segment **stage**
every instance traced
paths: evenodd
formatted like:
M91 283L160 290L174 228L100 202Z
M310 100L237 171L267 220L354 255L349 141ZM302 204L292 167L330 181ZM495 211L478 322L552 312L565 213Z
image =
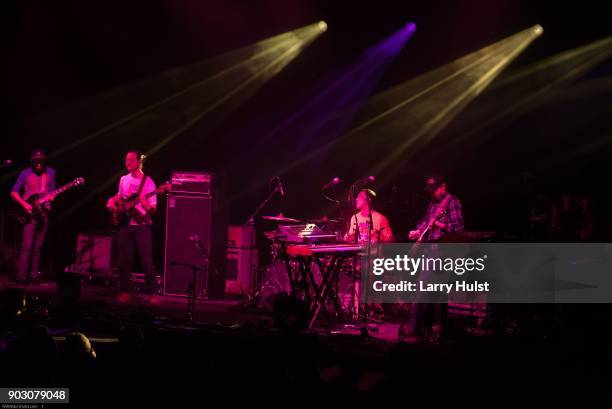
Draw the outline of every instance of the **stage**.
M582 380L596 385L604 382L600 374L604 367L593 362L588 353L578 360L569 357L559 360L558 352L568 350L567 340L575 336L567 333L563 339L551 338L538 333L520 333L504 336L480 333L465 333L443 343L419 343L413 337L399 343L397 335L398 322L387 322L370 327L370 337L360 336L359 328L336 334L333 327L318 325L311 330L281 330L274 327L272 314L240 307L240 300L196 301L196 321L184 323L186 298L160 296L160 303L147 304L144 297L135 296L130 304L116 302L114 289L82 283L80 297L59 298L55 282L44 282L34 285L16 286L2 280L2 295L24 292L27 307L11 324L4 338L9 343L20 337L32 336L32 329L44 325L60 351L67 349L67 339L75 330L87 335L96 354L86 382L81 371L70 383L74 402L91 402L91 393L104 386L134 402L166 401L196 399L201 394L223 396L240 391L244 393L231 399L241 401L253 394L272 393L276 396L300 396L310 403L328 395L346 402L389 400L408 387L411 401L427 402L440 385L435 379L444 379L446 394L435 398L436 402L471 402L471 397L464 395L466 387L478 395L479 403L492 402L511 388L534 391L552 401L577 396L576 388L538 387L542 376L549 376L547 385L568 383L576 365L589 364ZM143 335L137 348L126 334L135 329ZM13 385L22 375L17 371L2 384ZM20 355L26 361L29 369L44 364ZM43 379L44 372L33 375L31 371L24 375L29 379ZM138 393L141 387L158 392L144 396ZM50 384L57 384L59 378L51 377ZM172 394L178 390L183 394L181 399ZM106 402L103 396L97 403Z
M74 407L222 406L283 404L336 405L473 406L601 406L600 394L607 400L612 360L612 191L608 188L612 150L612 32L606 3L588 1L568 5L524 0L452 2L347 2L312 0L110 2L94 0L87 2L4 2L2 16L6 103L0 132L0 404L45 408L51 401L37 401L24 388L63 389Z
M23 292L27 300L28 307L39 314L40 324L51 323L49 328L52 332L73 330L77 328L88 328L100 337L112 337L122 325L135 324L161 328L165 327L222 331L249 330L262 332L275 331L272 312L260 306L251 305L245 297L227 297L223 300L211 300L197 299L195 305L195 314L192 321L187 320L187 297L156 295L153 304L145 294L132 294L132 298L127 302L121 302L116 299L118 293L116 288L91 284L86 280L76 279L72 282L75 287L58 294L58 285L55 281L43 280L34 284L17 284L0 275L0 289L11 289ZM397 343L417 344L418 340L415 336L409 335L400 340L398 336L398 329L403 321L395 317L389 317L385 320L384 316L368 322L368 329L371 340L384 349L388 349ZM353 340L356 346L363 340L362 335L363 321L330 323L323 317L316 321L315 325L304 333L324 340L340 337ZM473 330L472 335L482 337L487 335L485 331ZM99 332L98 328L109 328L110 333ZM70 322L77 317L79 322Z

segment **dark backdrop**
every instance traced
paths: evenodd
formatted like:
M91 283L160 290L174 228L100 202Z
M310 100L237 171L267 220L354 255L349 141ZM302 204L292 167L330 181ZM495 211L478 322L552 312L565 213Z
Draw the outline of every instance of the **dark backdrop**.
M318 80L353 60L360 52L384 38L412 19L419 29L375 88L376 93L539 22L546 32L511 65L510 70L612 34L607 11L595 2L579 2L566 7L558 2L510 1L401 1L233 1L159 0L137 1L6 1L2 2L2 86L1 157L15 159L17 168L27 166L28 153L37 146L52 152L83 136L70 134L39 135L31 131L30 122L85 98L171 68L189 64L319 20L326 20L330 29L303 53L209 134L202 136L203 124L196 124L148 160L147 170L158 182L166 178L172 169L205 169L226 172L226 192L230 199L254 185L254 191L228 203L231 222L241 224L267 194L268 186L259 184L271 177L269 162L290 163L299 153L279 141L257 142L259 137L284 119L287 107L297 103ZM574 83L557 90L558 98L500 127L486 130L486 143L445 151L440 149L453 135L465 115L480 108L477 99L434 142L420 153L418 170L408 161L390 175L375 175L390 180L379 188L378 206L390 215L396 230L405 231L422 205L421 182L425 172L446 173L452 190L463 200L468 228L503 231L519 235L525 231L528 201L540 192L554 197L565 191L592 196L598 223L608 223L610 210L608 166L612 141L610 118L611 91L604 89L586 96L576 91L581 84L606 80L612 72L612 63L608 60ZM274 199L264 214L282 210L292 217L321 216L328 205L320 195L320 186L336 175L348 180L362 176L386 154L371 144L371 155L358 155L359 161L353 161L350 148L324 162L308 162L282 175L287 197ZM61 182L84 175L91 190L121 169L123 153L129 147L145 150L157 142L140 138L120 141L99 137L52 161ZM85 193L72 193L57 202L55 220L47 247L47 259L60 267L71 259L77 231L102 230L108 226L104 210L105 198L114 193L114 188L104 191L70 215L62 214ZM239 163L232 160L236 152L250 152ZM163 217L157 216L157 238L161 238ZM12 181L5 180L0 189L8 194ZM589 148L591 142L603 139L594 150Z

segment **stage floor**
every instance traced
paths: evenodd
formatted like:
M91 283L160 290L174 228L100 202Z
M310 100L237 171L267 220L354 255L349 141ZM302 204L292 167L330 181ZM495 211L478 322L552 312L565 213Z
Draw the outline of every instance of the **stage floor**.
M76 303L79 314L79 326L88 326L94 321L107 320L124 323L136 321L145 322L150 325L171 326L186 326L187 297L159 295L157 303L151 303L144 295L134 294L129 302L120 302L116 300L117 291L111 288L82 281ZM222 300L196 300L192 326L221 329L256 328L263 330L273 330L272 313L253 306L244 306L244 299L229 298ZM46 309L49 313L50 322L63 322L60 311L66 300L58 294L56 281L44 281L26 285L15 283L0 275L0 288L22 288L33 307ZM317 321L311 330L305 331L323 337L352 337L358 339L363 326L361 322L328 324L323 317ZM371 323L368 327L371 338L379 343L392 345L399 342L398 331L400 324L396 319L377 323ZM417 338L408 336L400 342L417 343Z
M588 363L589 371L584 377L585 382L592 384L602 383L602 374L610 367L603 361L595 359L604 348L604 337L597 346L589 339L589 349L584 349L584 344L574 344L573 332L556 339L526 332L508 336L489 335L473 332L442 343L422 343L411 337L399 342L397 335L399 323L389 321L370 327L370 337L360 337L360 326L356 325L347 331L336 332L341 326L325 326L322 322L309 331L284 332L274 327L272 314L249 308L239 308L240 300L201 300L196 302L195 323L185 323L186 298L161 296L158 304L147 303L144 297L136 297L130 303L118 303L114 289L82 283L79 300L70 303L70 294L59 298L56 282L43 282L35 285L17 286L2 277L0 284L2 297L12 297L24 290L29 308L5 332L5 339L11 344L40 324L46 326L61 350L67 335L76 330L85 334L93 344L101 365L113 363L121 349L120 333L123 325L137 325L144 333L145 347L155 369L155 374L169 391L178 387L196 392L204 381L191 376L191 367L205 368L206 380L214 385L250 385L254 391L266 390L287 370L295 376L313 375L319 388L343 398L360 391L377 398L386 394L404 393L403 389L417 381L415 389L439 394L438 385L430 381L437 375L454 378L450 384L455 390L448 397L457 396L475 385L492 393L492 397L507 396L509 389L541 386L541 380L550 377L550 386L538 392L547 398L558 389L568 393L575 391L570 386L558 388L557 384L572 379L576 367ZM294 383L302 393L310 390L310 384L302 385L297 377ZM106 380L117 374L112 370L97 375ZM444 381L444 390L448 389L449 382Z

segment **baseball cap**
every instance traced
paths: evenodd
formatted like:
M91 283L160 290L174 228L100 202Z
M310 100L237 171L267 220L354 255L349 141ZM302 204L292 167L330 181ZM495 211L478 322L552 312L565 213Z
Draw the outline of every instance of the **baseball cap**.
M425 190L430 193L435 191L439 186L445 183L446 183L444 177L440 176L428 176L426 179L425 186Z

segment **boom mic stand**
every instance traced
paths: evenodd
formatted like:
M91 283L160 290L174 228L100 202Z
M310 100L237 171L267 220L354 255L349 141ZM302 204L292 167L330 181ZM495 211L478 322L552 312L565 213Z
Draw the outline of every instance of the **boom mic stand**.
M366 252L366 265L361 267L361 273L363 278L360 282L367 283L370 259L371 247L371 238L373 229L372 216L372 204L369 195L366 195L368 203L369 221L369 230L367 238ZM355 204L355 201L358 194L357 190L359 186L359 182L351 184L349 197L351 201L351 205L353 210L353 214L352 218L355 222L355 231L354 240L355 244L359 244L361 231L360 233L357 215L358 211ZM357 312L357 316L363 316L362 327L360 333L362 337L370 339L372 338L369 332L368 325L369 315L369 310L367 292L366 288L360 288L360 293L366 291L364 298L364 314L360 315L358 310ZM355 254L354 265L357 265L357 261L358 255Z
M195 294L197 271L205 271L202 267L191 263L183 262L176 262L174 261L170 263L173 266L178 266L187 267L192 270L192 279L188 286L187 311L185 315L185 321L189 323L194 322L195 312L195 302L196 294Z
M188 238L194 245L197 250L200 251L203 261L203 265L197 265L192 263L171 261L171 266L181 266L190 268L192 272L192 279L188 285L187 312L185 315L186 322L190 323L194 322L195 314L196 286L197 280L197 272L200 271L206 273L206 280L208 283L208 272L210 265L206 249L203 245L199 236L195 235Z
M247 225L254 225L254 222L255 218L259 213L272 198L276 193L280 191L281 185L277 183L275 188L260 205L255 211L247 220L244 224Z
M368 280L368 274L370 269L372 241L373 226L372 209L372 201L369 193L365 194L368 205L368 216L369 220L366 250L366 254L365 271L362 267L362 274L365 274L365 280L361 280L367 284ZM364 310L363 325L361 331L361 335L366 338L371 338L369 333L368 322L369 318L368 315L369 313L368 292L365 288L362 290L366 291L364 295Z
M255 225L255 218L259 213L268 203L277 192L280 192L281 185L278 182L275 187L266 198L258 207L255 211L247 220L244 225L253 227L253 234L249 235L250 242L249 247L249 276L256 279L252 281L256 282L254 289L256 289L254 293L249 295L247 299L240 304L239 303L239 308L250 306L257 305L261 297L261 285L259 277L254 277L255 275L253 267L253 250L255 247L255 238L256 234Z

